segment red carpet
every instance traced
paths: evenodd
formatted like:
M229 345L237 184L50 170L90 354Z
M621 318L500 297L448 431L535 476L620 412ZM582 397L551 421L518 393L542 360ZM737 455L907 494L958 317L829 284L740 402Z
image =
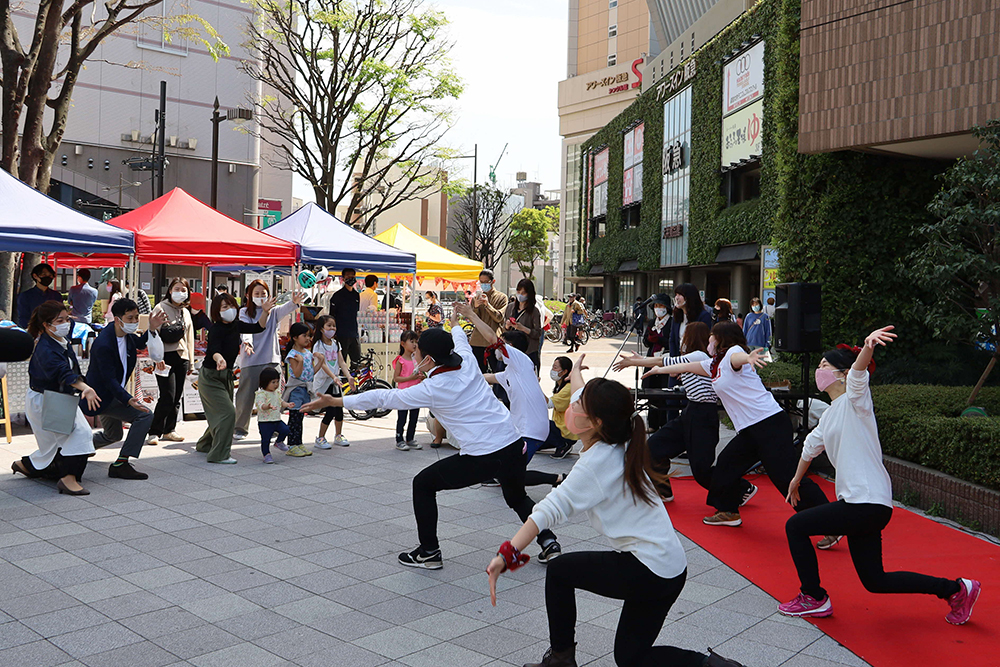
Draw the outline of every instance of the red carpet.
M845 539L831 550L818 553L822 583L832 598L834 616L810 620L815 626L876 667L944 667L974 665L1000 665L1000 547L896 507L882 538L885 570L905 570L949 578L965 577L979 580L984 587L969 623L955 627L943 619L950 609L946 602L928 595L877 595L866 592L855 574ZM761 490L742 511L742 527L706 527L701 520L712 510L704 503L705 491L691 479L672 479L675 500L666 506L676 529L783 603L798 594L799 584L787 546L783 525L793 511L765 477L754 481ZM835 498L833 484L817 479L829 499Z

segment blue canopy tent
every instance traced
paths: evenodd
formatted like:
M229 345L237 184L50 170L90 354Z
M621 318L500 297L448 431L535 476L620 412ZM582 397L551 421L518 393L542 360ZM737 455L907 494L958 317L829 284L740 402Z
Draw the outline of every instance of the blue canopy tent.
M360 272L382 273L416 273L416 256L376 240L354 229L313 203L309 203L264 231L268 234L297 244L301 247L300 263L305 264L321 265L333 269L354 268Z
M0 209L0 251L49 253L60 252L82 255L109 253L130 255L134 253L134 241L132 232L124 230L93 218L68 207L23 183L7 172L0 169L0 201L3 205Z

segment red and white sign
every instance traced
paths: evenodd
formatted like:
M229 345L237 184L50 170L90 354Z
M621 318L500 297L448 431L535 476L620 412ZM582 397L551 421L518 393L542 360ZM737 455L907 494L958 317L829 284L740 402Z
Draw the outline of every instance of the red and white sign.
M764 42L759 42L751 48L737 56L725 66L723 78L723 115L728 115L762 98L764 93L764 54L765 46Z
M623 206L628 206L633 203L633 169L629 169L624 172L623 183Z
M643 158L644 125L645 124L639 124L634 130L634 163L642 162Z
M606 148L595 155L594 162L594 184L595 186L605 182L608 178L608 169L609 149Z

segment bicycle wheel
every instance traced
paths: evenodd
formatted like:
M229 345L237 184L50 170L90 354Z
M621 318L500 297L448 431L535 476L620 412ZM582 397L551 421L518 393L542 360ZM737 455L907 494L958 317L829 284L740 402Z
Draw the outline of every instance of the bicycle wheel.
M387 381L380 379L376 379L370 382L368 389L393 389L392 385ZM375 410L369 411L374 418L382 418L390 414L393 410L383 409Z
M367 420L374 416L376 411L374 410L361 411L349 409L348 411L352 417L360 421ZM370 389L377 388L387 388L375 385L380 380L369 379L359 385L355 394L359 394Z
M603 327L601 323L595 322L590 325L589 324L587 328L592 338L596 340L602 338L604 334Z
M590 338L590 334L586 327L579 327L577 331L577 338L579 342L579 345L585 345L589 342Z
M545 339L551 342L557 342L561 340L562 336L562 331L561 327L553 325L554 326L550 326L549 330L545 332Z

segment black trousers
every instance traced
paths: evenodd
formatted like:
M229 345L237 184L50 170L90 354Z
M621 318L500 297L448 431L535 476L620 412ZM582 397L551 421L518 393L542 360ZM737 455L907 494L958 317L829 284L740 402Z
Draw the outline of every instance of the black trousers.
M135 408L130 405L121 403L116 397L102 405L98 416L104 432L96 432L93 437L94 447L101 447L125 439L120 451L120 456L138 458L149 432L150 425L154 418L153 413ZM123 422L128 422L130 426L127 437L124 433Z
M713 404L689 402L678 418L669 421L655 433L649 436L648 443L652 460L658 470L666 474L670 468L670 459L674 458L686 451L692 474L698 484L707 490L710 489L713 469L719 437L719 422L717 405ZM748 492L752 486L746 480L742 480L742 493Z
M29 478L41 478L56 481L68 475L73 475L77 482L81 482L89 457L88 455L81 455L65 456L57 452L52 462L45 468L41 470L36 469L28 456L21 457L21 462Z
M707 656L698 652L667 646L653 646L669 611L684 586L687 571L669 580L657 576L630 552L574 552L564 554L547 564L545 594L551 646L555 651L566 651L574 646L576 615L575 589L581 589L605 597L624 601L616 634L614 650L615 664L625 667L702 667Z
M566 336L564 341L568 344L571 352L575 350L579 346L579 342L577 339L577 326L571 322L567 325L566 332Z
M164 361L170 368L170 374L166 377L156 376L159 393L159 397L153 413L153 418L149 431L150 435L160 436L175 431L178 413L188 369L188 362L175 351L165 353Z
M329 407L324 410L324 415L322 419L322 423L328 425L333 421L342 422L344 421L344 411L342 407L336 406L338 407ZM334 383L327 389L326 394L333 396L342 396L342 389Z
M523 441L519 440L504 448L489 454L478 456L456 454L439 460L416 475L413 480L413 503L420 544L425 551L436 551L439 547L436 529L438 517L436 493L441 490L466 488L495 477L500 483L504 499L509 507L515 511L522 522L527 520L535 504L526 493L524 487L526 460ZM537 540L540 545L556 538L549 529L540 532Z
M414 440L417 425L419 417L419 408L408 410L397 410L396 435L396 441L404 441L404 429L407 425L407 418L409 418L409 424L406 433L405 442L410 442Z
M961 589L957 581L904 571L885 573L882 555L882 532L891 518L892 507L870 503L854 504L839 500L806 510L791 517L786 523L786 533L792 558L798 573L802 592L818 600L825 598L827 593L821 586L816 554L810 538L821 535L845 535L854 566L865 589L873 593L918 593L934 595L945 600Z
M707 503L719 511L737 512L745 487L742 476L754 463L762 462L772 483L783 497L787 495L788 487L795 473L800 455L793 443L794 432L789 417L785 412L780 412L741 430L730 442L719 456L713 471ZM795 509L801 511L829 502L822 490L807 476L799 486L800 501Z
M337 341L346 358L350 359L350 364L356 364L362 358L359 338L353 336L352 338L336 336Z

